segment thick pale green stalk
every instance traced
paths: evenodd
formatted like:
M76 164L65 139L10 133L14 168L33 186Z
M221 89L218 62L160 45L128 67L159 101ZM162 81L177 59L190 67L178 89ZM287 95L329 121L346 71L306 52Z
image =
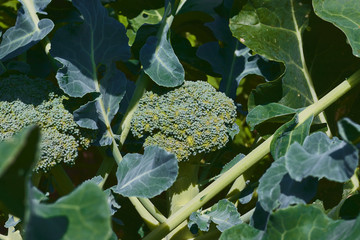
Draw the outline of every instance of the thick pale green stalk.
M167 221L163 223L143 239L146 240L157 240L163 238L169 232L189 217L191 213L199 209L228 185L234 181L239 176L263 158L267 154L270 152L270 144L274 136L271 136L264 142L251 152L238 163L207 187L178 211L169 217ZM348 79L343 82L317 102L303 110L299 115L299 125L312 115L316 115L325 110L329 106L360 82L360 69Z

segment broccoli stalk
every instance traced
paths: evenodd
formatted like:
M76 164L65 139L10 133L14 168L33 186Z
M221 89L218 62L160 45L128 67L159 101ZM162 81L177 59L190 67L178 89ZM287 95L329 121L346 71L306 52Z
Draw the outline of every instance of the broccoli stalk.
M198 172L200 161L205 154L219 149L225 146L229 139L228 134L236 119L236 108L232 99L228 98L225 94L218 92L211 85L206 82L198 81L194 82L186 81L183 85L169 91L159 88L146 92L139 102L138 108L133 117L131 123L131 130L133 135L138 138L144 138L144 146L155 145L175 154L179 162L179 172L177 180L171 188L167 191L170 203L169 211L170 216L199 193L198 180Z
M81 130L73 119L73 115L64 107L63 102L67 97L53 84L49 81L41 79L31 79L24 75L12 75L0 79L0 120L0 142L9 138L26 126L35 124L39 126L41 130L40 153L40 159L33 170L36 172L47 172L60 163L73 164L78 155L78 148L86 148L91 144L92 133L88 130Z

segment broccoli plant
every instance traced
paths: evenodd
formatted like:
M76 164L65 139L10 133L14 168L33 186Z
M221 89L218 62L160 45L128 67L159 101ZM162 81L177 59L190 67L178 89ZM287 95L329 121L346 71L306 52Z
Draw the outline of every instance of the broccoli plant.
M356 104L359 100L360 72L359 68L360 10L359 0L215 0L211 1L189 0L122 1L118 0L3 0L0 4L0 193L0 239L143 239L147 240L170 239L357 239L360 233L359 180L359 159L360 117Z

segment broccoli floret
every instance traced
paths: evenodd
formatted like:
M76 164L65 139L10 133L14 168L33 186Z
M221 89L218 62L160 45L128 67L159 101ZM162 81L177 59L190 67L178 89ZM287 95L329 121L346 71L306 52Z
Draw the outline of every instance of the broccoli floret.
M64 107L63 102L67 98L55 85L48 81L41 79L31 79L24 75L12 75L0 80L0 142L9 138L26 126L37 124L41 130L40 155L40 159L35 167L34 171L49 171L53 166L62 162L66 163L73 164L78 155L78 148L86 149L90 144L94 134L88 130L80 129L73 119L73 115Z
M186 80L183 85L177 88L167 92L161 92L165 90L156 90L146 92L140 101L138 108L132 119L131 130L134 136L140 138L145 136L145 141L144 146L155 145L175 154L179 161L187 160L192 156L202 153L207 153L222 148L229 141L228 130L234 124L236 117L236 108L232 99L228 98L225 94L219 92L208 83L201 81L192 82Z

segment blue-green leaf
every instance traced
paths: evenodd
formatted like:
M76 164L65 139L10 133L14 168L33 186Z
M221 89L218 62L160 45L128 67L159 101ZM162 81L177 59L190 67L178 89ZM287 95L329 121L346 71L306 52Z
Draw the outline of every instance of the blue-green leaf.
M347 118L343 118L337 123L340 136L345 140L351 143L355 144L359 143L360 139L360 125L352 121L351 119Z
M28 174L33 171L32 166L39 158L39 147L38 147L40 136L40 130L36 127L30 127L23 130L8 140L0 142L0 192L5 194L0 194L0 205L9 213L23 219L25 206L24 207L25 199L25 184L29 179Z
M212 207L210 211L203 213L195 212L190 216L190 220L188 224L189 229L196 224L201 231L209 231L209 226L211 221L215 223L217 228L222 232L227 229L231 227L241 223L240 215L237 210L234 204L226 199L222 199L216 204Z
M308 177L299 181L294 180L289 175L285 166L285 158L281 156L281 158L274 162L273 162L271 166L259 180L258 195L258 200L265 211L271 212L275 209L280 208L285 208L291 205L291 204L306 203L312 199L316 193L317 189L317 179L312 177Z
M261 240L296 239L321 240L339 240L358 239L360 232L360 215L354 220L345 221L343 220L333 220L326 216L319 208L312 206L299 205L297 206L279 210L272 214L271 215L265 233L248 225L244 224L237 225L223 232L219 240L224 240L241 239L250 240L254 239Z
M289 148L292 143L297 142L302 144L306 136L308 136L310 132L310 128L313 120L313 116L309 118L303 123L299 126L295 128L298 123L297 119L299 118L297 114L292 120L287 123L283 125L274 133L274 137L271 143L270 150L272 155L275 160L285 155L286 152Z
M158 195L169 188L175 181L178 173L178 164L175 155L164 150L156 146L150 146L145 148L144 155L138 154L137 153L125 155L123 160L119 163L116 175L118 180L118 184L112 188L114 192L128 197L132 196L137 197L151 198Z
M140 60L143 66L145 73L156 83L161 86L168 87L175 87L181 85L184 81L185 74L184 69L179 60L175 54L173 49L169 41L168 36L168 32L170 28L169 24L166 20L168 16L172 10L172 3L169 2L166 7L164 15L158 31L160 31L162 35L152 36L148 37L147 41L140 51Z
M32 200L30 191L30 213L26 228L26 239L49 239L50 235L52 239L72 239L76 240L91 239L108 239L112 236L110 211L108 206L106 194L94 183L89 181L84 183L68 195L61 198L52 204L47 204L41 203L37 200Z
M360 27L360 2L357 0L348 0L344 1L332 0L314 0L313 2L314 10L317 15L323 19L332 23L344 32L348 39L353 50L353 54L358 57L360 57Z
M18 11L18 14L15 26L10 28L4 33L2 37L2 41L0 45L0 60L4 61L8 59L12 58L24 52L31 47L44 38L54 27L54 23L50 19L44 18L37 22L32 15L36 15L38 13L44 14L43 9L49 4L51 0L35 0L31 1L21 0L22 6Z
M345 182L353 175L358 163L358 149L352 145L335 137L333 139L329 139L325 133L320 132L316 132L306 138L302 145L296 142L291 145L285 155L286 168L293 179L300 181L308 176L312 176L320 178L324 177L331 180L339 182Z
M99 145L108 145L112 143L114 136L110 124L114 116L119 111L119 105L126 92L126 88L131 82L127 81L125 75L116 69L114 63L115 61L126 60L130 57L130 51L124 26L119 22L108 16L108 12L101 4L99 0L73 0L72 3L80 12L84 18L84 22L80 24L70 24L61 28L56 32L52 42L51 54L62 64L56 75L60 86L68 95L75 97L81 97L88 93L94 92L100 94L95 100L87 103L74 112L75 119L79 125L85 128L95 129L99 129Z

